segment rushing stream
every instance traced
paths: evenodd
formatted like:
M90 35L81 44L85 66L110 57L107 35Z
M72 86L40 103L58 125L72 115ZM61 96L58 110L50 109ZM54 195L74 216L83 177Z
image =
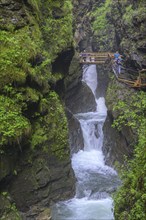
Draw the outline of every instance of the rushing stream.
M72 155L72 165L75 175L77 179L76 188L76 194L74 198L70 200L64 202L60 202L55 205L52 209L52 214L53 220L114 220L113 211L113 201L111 197L110 198L110 193L114 191L118 184L118 179L116 171L110 167L105 165L104 158L102 151L103 137L103 133L102 129L107 113L104 97L96 98L97 78L96 65L90 65L88 66L84 66L83 78L82 80L89 86L92 91L94 95L97 106L95 112L79 113L74 116L79 120L83 134L84 142L84 149Z

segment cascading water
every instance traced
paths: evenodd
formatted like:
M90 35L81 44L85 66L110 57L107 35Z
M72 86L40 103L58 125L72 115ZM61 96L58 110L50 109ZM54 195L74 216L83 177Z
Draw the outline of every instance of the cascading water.
M75 116L79 121L82 129L84 141L84 150L81 150L77 153L72 155L72 166L74 170L77 179L76 188L76 194L74 198L70 200L63 202L58 203L52 207L52 214L53 220L114 220L113 211L113 202L110 193L117 187L118 183L117 173L110 167L105 165L103 153L102 154L103 133L102 129L107 113L106 105L103 97L96 99L97 78L96 65L90 65L88 66L84 66L83 78L82 80L89 86L93 93L96 101L97 107L95 112L80 113L75 115Z

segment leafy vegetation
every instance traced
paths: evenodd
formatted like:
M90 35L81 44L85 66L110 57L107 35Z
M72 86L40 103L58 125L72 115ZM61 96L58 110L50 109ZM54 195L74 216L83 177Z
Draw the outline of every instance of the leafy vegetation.
M72 46L72 5L71 0L43 0L30 0L12 4L18 10L11 10L11 7L3 6L2 4L0 30L0 93L0 155L1 159L0 176L0 181L9 175L19 175L16 158L19 151L26 153L26 149L30 152L28 160L31 163L35 151L44 152L55 155L60 159L64 158L69 155L68 136L67 120L65 115L63 103L55 92L51 90L51 85L63 77L60 73L52 75L52 64L59 54L68 47ZM17 220L22 219L18 212L14 203L11 203L11 198L4 191L0 196L1 211L0 215L0 219L13 219ZM13 158L11 162L11 157Z
M29 121L24 117L23 116L21 111L21 107L15 104L15 102L7 97L3 96L0 96L0 145L1 147L5 145L13 143L15 141L17 141L19 145L21 137L23 136L27 136L30 132L30 128L31 128Z
M140 39L139 35L145 31L146 8L146 4L143 0L135 1L124 0L114 1L105 0L103 3L98 3L98 7L93 11L92 15L94 20L92 24L93 30L95 35L94 38L96 42L97 46L97 49L103 51L112 50L127 49L130 51L135 51L137 47L138 44L143 45L144 45L145 40L143 36L142 38L144 39Z
M0 193L0 200L2 207L1 205L2 209L1 217L0 219L3 220L11 219L12 220L21 220L22 218L19 213L16 207L15 203L13 203L10 199L10 194L9 196L8 192L4 191ZM5 208L3 211L4 206Z
M72 5L70 0L65 0L61 1L57 0L53 1L48 0L40 1L28 0L28 5L23 5L24 21L20 20L17 14L20 24L11 22L5 15L4 10L3 13L4 19L2 19L0 38L0 49L1 53L0 62L0 90L1 94L0 99L0 153L6 153L6 149L12 149L12 146L16 146L22 150L25 143L33 149L39 146L43 149L47 149L49 145L52 151L61 157L65 154L67 143L67 123L63 107L59 98L55 92L51 92L49 82L54 83L63 76L59 74L52 75L51 71L51 64L57 56L57 54L72 44ZM25 138L26 140L22 142Z
M53 56L55 55L60 51L65 49L66 47L71 46L72 40L73 40L72 31L72 5L70 0L66 0L68 1L53 1L55 2L49 1L49 7L45 10L47 10L47 16L45 20L45 24L42 29L43 29L43 37L45 40L46 44L48 48L48 53L52 60L56 57ZM49 14L49 18L48 16Z
M107 0L104 2L106 3L102 3L93 13L92 16L95 17L96 17L96 18L93 24L93 28L95 31L95 35L97 32L97 34L104 31L108 24L108 21L106 17L107 14L110 9L110 5L111 1Z
M146 112L146 96L145 92L140 92L131 97L127 102L119 101L115 107L116 111L120 110L120 114L118 118L114 121L114 125L119 129L124 125L128 126L137 131L138 135L138 141L134 151L134 157L132 161L128 161L127 165L121 168L121 177L123 181L123 184L118 191L115 196L115 218L119 220L134 220L132 219L139 220L146 220L146 193L145 195L146 189L146 152Z
M141 7L135 8L131 5L133 4L131 4L127 6L125 12L123 16L123 20L125 24L132 26L134 26L133 21L135 19L138 21L136 22L140 22L146 17L146 13L145 6L144 8L142 4Z
M92 22L92 27L94 32L94 36L96 40L97 44L98 50L104 51L111 50L111 49L113 46L114 34L114 30L113 25L109 22L108 18L108 14L111 13L111 9L112 1L108 0L107 0L103 2L105 3L100 3L98 7L92 12L92 16L94 19L93 24Z
M42 99L40 105L40 111L42 112L46 112L45 116L43 117L39 117L39 118L34 124L34 132L32 136L31 145L34 148L38 147L41 145L45 151L48 151L48 142L51 149L53 153L60 158L64 158L65 156L69 154L68 147L68 135L67 120L62 106L58 96L55 92L50 92L48 99Z
M145 197L146 187L146 137L146 96L145 92L136 92L132 90L125 89L126 86L116 83L116 80L112 80L112 84L108 89L107 99L109 104L108 109L113 111L114 122L113 126L123 132L125 127L128 127L131 132L131 135L134 137L132 145L134 151L132 160L125 163L121 168L121 177L123 184L115 195L115 219L120 220L142 220L146 219L146 201ZM117 48L122 51L128 51L129 57L134 53L143 59L146 57L137 50L138 46L143 46L145 41L144 37L146 12L145 8L146 6L145 1L141 0L137 1L121 0L119 1L111 1L106 12L105 8L107 1L99 6L96 10L97 14L95 12L95 21L93 25L96 35L96 40L99 48L106 51L110 48L108 44L112 43L111 49ZM132 68L137 67L133 62ZM140 63L137 59L136 63ZM116 41L112 40L116 38ZM111 38L112 33L113 37Z

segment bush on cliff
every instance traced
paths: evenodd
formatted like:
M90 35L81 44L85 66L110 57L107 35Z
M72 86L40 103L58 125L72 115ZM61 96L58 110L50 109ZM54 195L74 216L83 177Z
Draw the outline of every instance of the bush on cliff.
M127 101L121 101L115 106L115 110L121 111L119 117L115 120L114 125L120 129L122 125L130 126L138 135L138 140L134 150L134 158L130 161L127 162L127 165L121 168L121 177L123 184L117 192L115 196L115 219L122 220L126 220L124 219L131 220L135 219L138 220L145 220L146 218L146 187L146 96L145 92L139 92L127 99Z
M17 150L21 147L23 151L24 144L33 148L38 145L44 148L47 139L51 149L59 156L59 152L63 152L67 145L67 123L63 108L60 99L55 92L52 93L48 82L54 82L58 80L58 75L53 75L51 72L51 64L57 56L57 54L68 47L72 45L72 5L70 0L64 1L50 1L46 0L42 2L41 0L37 1L29 0L27 4L19 5L21 12L23 15L24 22L20 21L23 25L19 26L19 16L17 20L16 24L5 16L6 15L5 8L2 10L3 21L1 25L0 40L1 57L0 58L0 90L1 94L0 98L1 106L1 113L0 118L1 124L0 137L0 152L5 154L7 148L11 149L14 145ZM38 137L34 138L35 134L38 134ZM11 12L16 16L15 11ZM26 136L25 141L21 141ZM38 133L38 127L41 132ZM60 119L62 123L58 123Z

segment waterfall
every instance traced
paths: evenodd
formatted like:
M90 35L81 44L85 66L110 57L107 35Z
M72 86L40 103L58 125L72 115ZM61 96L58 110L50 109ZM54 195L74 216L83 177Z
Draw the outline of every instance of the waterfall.
M116 171L109 166L105 165L104 156L102 152L103 139L104 137L102 129L107 113L107 109L105 105L104 97L96 98L97 78L96 65L83 66L83 76L82 81L87 84L93 93L97 107L95 112L79 113L74 116L79 120L81 127L83 135L84 143L84 149L72 155L72 165L75 175L77 179L76 188L76 194L74 198L70 200L64 202L60 202L53 206L52 211L53 220L114 220L113 211L113 201L110 195L118 185L118 179Z

